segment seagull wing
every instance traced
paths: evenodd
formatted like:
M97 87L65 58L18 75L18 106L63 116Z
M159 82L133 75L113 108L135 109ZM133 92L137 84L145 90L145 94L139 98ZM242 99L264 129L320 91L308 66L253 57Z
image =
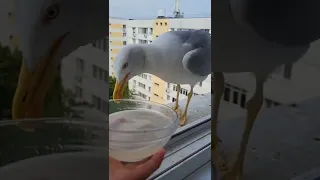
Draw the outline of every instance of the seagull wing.
M210 34L202 30L196 30L191 33L190 38L183 44L190 48L188 52L184 55L182 62L184 68L190 72L196 75L201 76L206 76L210 74L211 72L211 38Z

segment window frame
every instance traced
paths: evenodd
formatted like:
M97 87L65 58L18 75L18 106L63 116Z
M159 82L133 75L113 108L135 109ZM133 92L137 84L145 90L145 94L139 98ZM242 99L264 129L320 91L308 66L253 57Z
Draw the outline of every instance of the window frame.
M185 178L204 165L211 161L211 114L198 120L177 129L177 130L166 145L165 148L167 151L165 158L162 164L158 170L148 179L153 180L170 180L172 179L181 180ZM193 148L190 147L192 144Z

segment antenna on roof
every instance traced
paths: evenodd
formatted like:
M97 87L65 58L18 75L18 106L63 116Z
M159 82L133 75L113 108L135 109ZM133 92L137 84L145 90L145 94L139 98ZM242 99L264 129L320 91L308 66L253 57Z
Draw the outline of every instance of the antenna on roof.
M175 4L174 13L173 11L174 18L183 18L184 17L184 13L180 11L180 0L175 0Z

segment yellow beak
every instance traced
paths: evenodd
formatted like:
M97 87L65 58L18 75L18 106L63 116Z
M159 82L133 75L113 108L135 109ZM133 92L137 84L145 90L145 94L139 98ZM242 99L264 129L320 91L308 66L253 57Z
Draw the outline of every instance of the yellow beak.
M14 97L12 107L12 118L15 120L26 119L32 119L41 117L44 107L44 101L46 94L51 86L56 74L57 70L56 64L52 61L54 55L58 49L61 43L68 33L55 40L50 50L46 56L41 58L40 62L37 66L35 71L31 72L28 68L25 60L23 60L20 72L19 79L16 91ZM23 123L24 129L32 132L32 127L26 127L31 124Z
M122 99L123 97L123 96L126 86L128 79L129 73L128 73L121 82L116 81L115 87L113 93L113 100Z

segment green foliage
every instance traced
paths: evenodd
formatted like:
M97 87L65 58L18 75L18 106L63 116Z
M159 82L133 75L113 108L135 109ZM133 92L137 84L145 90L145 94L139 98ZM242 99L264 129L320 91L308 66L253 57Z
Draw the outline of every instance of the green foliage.
M11 112L12 102L17 85L20 70L23 57L21 52L16 49L12 51L9 47L3 46L0 43L0 119L12 119ZM43 117L63 117L67 113L73 112L70 106L66 102L75 97L69 94L71 93L65 93L61 85L60 67L57 72L57 75L49 91L46 96L45 101L45 105ZM70 97L66 96L70 95Z
M9 47L2 46L0 43L0 120L3 118L7 118L11 119L11 110L12 102L17 85L22 59L22 54L16 48L13 52Z
M115 87L116 79L114 77L110 76L109 77L109 99L112 99L113 93ZM123 97L123 98L128 99L130 99L132 97L132 93L130 91L128 87L128 86L127 84L124 92Z

